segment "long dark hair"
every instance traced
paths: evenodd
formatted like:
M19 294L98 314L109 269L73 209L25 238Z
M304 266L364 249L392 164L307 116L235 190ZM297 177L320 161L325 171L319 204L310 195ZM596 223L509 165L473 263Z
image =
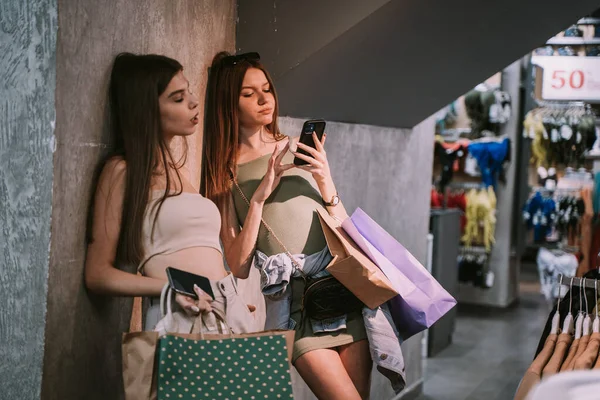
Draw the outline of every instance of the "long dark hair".
M263 71L269 83L275 102L272 122L266 126L267 130L277 141L285 138L280 132L277 124L278 110L278 101L273 82L267 70L257 59L245 59L232 65L227 65L222 61L231 55L226 52L220 52L213 59L208 78L205 116L205 124L202 167L201 172L201 193L216 203L222 213L226 212L226 207L231 187L231 176L236 174L236 168L238 156L239 134L239 120L238 113L239 101L243 80L248 69L255 68Z
M155 220L165 199L170 196L171 182L169 170L180 162L174 162L171 152L162 132L159 105L159 98L175 75L183 69L182 65L176 60L160 55L137 55L129 53L120 53L115 59L112 69L109 88L109 100L111 119L111 130L116 152L112 155L126 160L126 173L120 232L117 249L117 261L130 265L137 265L143 259L144 251L142 240L144 215L149 202L152 175L158 171L164 171L166 178L166 190L156 206ZM178 169L174 168L177 178L181 181Z

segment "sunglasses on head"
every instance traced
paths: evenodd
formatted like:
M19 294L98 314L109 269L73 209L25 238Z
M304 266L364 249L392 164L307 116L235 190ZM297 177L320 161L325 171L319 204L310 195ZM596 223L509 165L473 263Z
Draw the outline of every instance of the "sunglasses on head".
M259 61L260 57L259 53L255 52L247 52L249 53L244 53L236 55L233 55L225 57L222 61L224 65L228 66L232 66L236 65L241 62L246 61Z

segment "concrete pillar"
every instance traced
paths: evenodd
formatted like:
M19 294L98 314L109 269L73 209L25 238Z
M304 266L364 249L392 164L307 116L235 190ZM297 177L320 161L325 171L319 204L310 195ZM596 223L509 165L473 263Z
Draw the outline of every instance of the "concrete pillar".
M2 86L0 100L0 341L0 399L39 399L42 379L42 365L44 350L44 326L46 315L46 303L53 175L52 162L54 145L57 8L56 0L43 0L32 2L3 0L0 10L0 80Z
M94 173L100 161L110 150L106 111L107 89L110 68L115 55L122 51L163 54L180 60L193 89L203 101L208 67L215 53L221 50L233 50L235 37L235 1L231 0L82 0L78 1L58 0L58 51L56 59L56 151L54 159L54 198L45 198L45 208L49 214L52 203L52 240L50 248L50 272L48 282L48 310L42 398L46 400L117 399L122 398L120 340L128 325L131 303L129 299L114 299L94 296L87 292L83 283L83 272L86 249L85 239L87 214L95 184ZM201 137L200 132L189 139L189 168L193 173L190 179L199 181ZM52 164L41 167L42 173L37 179L51 182ZM47 259L47 244L38 246ZM22 291L11 298L17 299L24 295ZM43 331L43 322L37 328Z

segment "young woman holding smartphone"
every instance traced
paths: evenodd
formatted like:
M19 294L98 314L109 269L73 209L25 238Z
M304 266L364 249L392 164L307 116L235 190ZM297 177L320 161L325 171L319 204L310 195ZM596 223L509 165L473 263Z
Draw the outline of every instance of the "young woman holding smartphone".
M214 58L209 75L205 137L202 173L203 193L217 204L223 217L221 236L227 262L234 275L241 278L248 277L256 249L268 257L287 252L309 258L319 254L320 270L331 260L316 209L320 209L340 219L348 216L340 201L332 178L324 146L326 135L320 141L313 134L314 148L300 143L297 147L310 155L289 151L289 139L280 132L277 126L278 105L273 82L255 52L234 56L227 53L218 53ZM326 326L312 321L303 315L301 308L304 280L295 276L290 283L289 327L295 327L296 335L292 361L302 377L319 399L366 399L369 395L372 363L363 318L359 309ZM294 166L294 157L306 161L306 165ZM267 313L273 312L267 306Z

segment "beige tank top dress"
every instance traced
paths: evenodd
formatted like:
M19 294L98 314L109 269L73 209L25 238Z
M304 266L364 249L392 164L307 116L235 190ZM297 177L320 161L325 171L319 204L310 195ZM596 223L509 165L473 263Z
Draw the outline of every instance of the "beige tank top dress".
M263 218L292 254L312 254L320 251L327 246L316 210L324 208L319 190L311 174L298 168L292 168L284 173L278 186L266 202L263 209ZM296 278L292 280L292 292L291 317L296 323L295 345L293 351L293 362L307 352L318 349L331 348L352 343L367 338L362 315L358 312L347 315L346 330L314 334L311 325L307 320L300 324L301 312L300 308L304 285L302 278ZM238 164L237 181L243 193L250 199L259 185L267 169L270 153L249 162ZM266 229L261 225L256 248L268 256L284 252L280 245L270 237ZM249 207L236 190L232 190L239 226L243 226ZM293 163L294 155L289 152L283 158L282 164Z
M222 249L219 238L221 223L221 216L219 210L213 202L199 194L185 192L165 199L155 221L155 216L158 209L155 204L163 195L163 191L153 191L144 217L142 243L144 248L144 257L137 268L142 274L144 266L155 255L168 255L187 248L198 247L207 247L217 249L222 255ZM230 328L236 333L245 333L259 331L255 319L240 295L233 274L229 274L224 278L218 281L211 281L211 287L215 296L212 306L223 313ZM153 330L161 317L159 299L150 299L150 306L146 311L144 324L145 330ZM172 267L178 268L175 263Z

